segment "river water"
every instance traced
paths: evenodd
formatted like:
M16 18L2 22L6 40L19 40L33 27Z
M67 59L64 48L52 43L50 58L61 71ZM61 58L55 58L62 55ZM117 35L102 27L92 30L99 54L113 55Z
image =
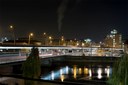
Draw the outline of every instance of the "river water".
M42 70L42 72L41 79L46 80L52 80L63 81L61 82L66 81L72 81L87 80L94 80L105 81L109 79L112 73L112 67L108 65L104 66L100 65L94 66L87 65L83 66L82 64L82 66L78 65L72 65L68 66L68 65L66 66L61 66L49 68L45 69L47 68L43 68L46 70Z

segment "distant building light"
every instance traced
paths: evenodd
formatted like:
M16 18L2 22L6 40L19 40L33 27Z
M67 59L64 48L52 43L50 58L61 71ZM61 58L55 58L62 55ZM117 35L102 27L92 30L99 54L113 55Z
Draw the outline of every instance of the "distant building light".
M115 34L113 35L117 34L117 30L113 29L115 30L111 31L111 34Z
M77 46L79 46L79 43L77 41Z
M2 39L2 43L4 41L8 41L8 39L9 38L5 37L3 38Z
M89 39L85 39L83 40L87 43L90 43L91 41L91 39L87 38Z
M85 46L84 42L83 44L82 42L82 46Z

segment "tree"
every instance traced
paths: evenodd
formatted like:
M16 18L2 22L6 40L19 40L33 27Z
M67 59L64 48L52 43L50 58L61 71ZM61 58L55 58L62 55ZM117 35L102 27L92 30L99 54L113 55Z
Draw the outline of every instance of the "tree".
M23 77L32 78L36 79L40 77L41 71L41 63L39 57L39 53L38 48L33 47L31 50L31 52L24 63L23 63L22 67L23 71ZM25 85L36 85L34 84L35 82L30 81L26 80L25 83Z
M108 81L109 84L112 85L128 85L128 54L124 54L121 58L121 59L118 60L115 64L113 68L112 76L111 77Z

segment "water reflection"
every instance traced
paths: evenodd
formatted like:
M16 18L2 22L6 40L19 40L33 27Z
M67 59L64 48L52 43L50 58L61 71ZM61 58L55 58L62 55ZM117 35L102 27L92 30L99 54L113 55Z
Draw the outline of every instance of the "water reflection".
M109 78L112 72L112 68L111 70L110 66L107 66L107 68L105 68L105 73L106 73L108 78Z
M84 68L84 74L87 75L89 74L89 69L85 67Z
M66 74L70 73L69 72L69 68L70 67L66 66Z
M91 79L92 75L92 71L93 70L89 69L89 76Z
M112 70L110 66L104 67L89 67L83 66L85 67L80 67L76 65L72 66L68 66L62 67L60 69L56 69L52 71L48 74L46 75L42 75L41 79L46 80L59 80L63 82L65 80L78 80L85 79L83 80L92 79L97 79L95 78L100 79L105 78L109 78L112 72L111 70Z
M102 69L100 68L99 67L97 71L98 75L98 79L101 79L102 77Z
M61 75L60 78L63 83L65 77L63 76L65 75Z
M78 72L81 76L82 72L82 70L83 69L79 68Z
M54 71L52 71L51 74L51 78L53 81L55 76L54 75Z
M76 65L74 65L73 70L74 79L76 79L77 75L77 69Z
M64 74L63 73L63 69L60 69L60 75Z
M69 68L70 67L65 66L67 67L60 68L60 69L55 71L51 71L51 73L45 76L42 76L41 79L48 80L52 80L57 79L61 78L60 79L64 80L64 75L62 74L68 74Z

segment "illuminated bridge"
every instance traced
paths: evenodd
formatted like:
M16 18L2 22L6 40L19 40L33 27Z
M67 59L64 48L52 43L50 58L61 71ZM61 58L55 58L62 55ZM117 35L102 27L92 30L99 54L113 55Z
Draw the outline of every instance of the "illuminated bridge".
M65 46L39 46L37 47L39 50L39 56L42 58L46 58L51 57L64 55L77 56L90 56L88 57L95 56L104 56L108 57L110 56L119 57L123 54L124 50L124 49L111 48L107 48L91 47L81 47ZM14 62L24 61L26 60L26 56L28 56L32 47L33 46L0 46L0 64Z

